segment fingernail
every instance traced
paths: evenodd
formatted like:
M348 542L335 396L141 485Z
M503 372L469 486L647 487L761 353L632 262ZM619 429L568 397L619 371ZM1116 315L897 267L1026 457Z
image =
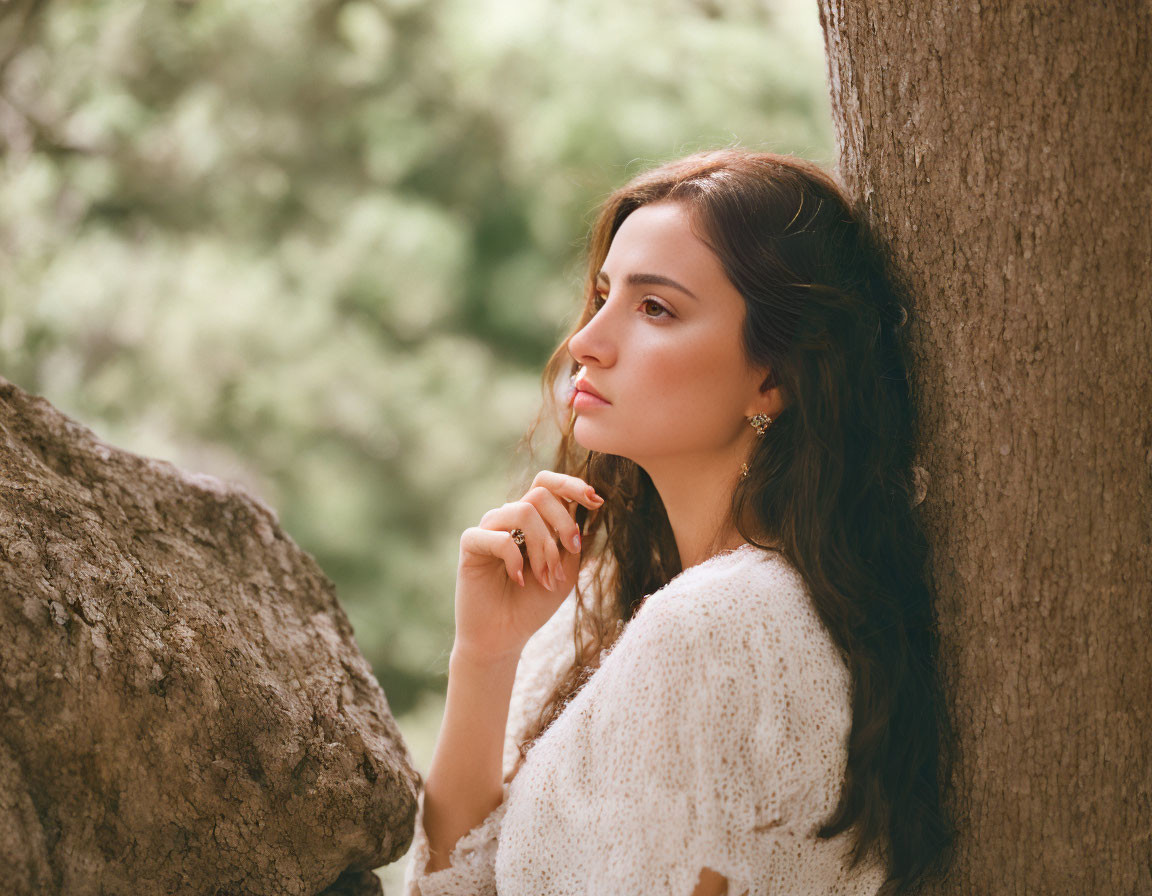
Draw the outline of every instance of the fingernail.
M581 551L581 540L579 532L578 532L573 535L572 542L575 551Z
M545 588L551 591L554 590L551 580L551 576L549 571L546 567L541 574L541 581Z
M558 584L566 581L566 576L564 571L562 565L556 565L552 580Z
M525 585L523 573L520 569L515 573L521 587L524 587Z

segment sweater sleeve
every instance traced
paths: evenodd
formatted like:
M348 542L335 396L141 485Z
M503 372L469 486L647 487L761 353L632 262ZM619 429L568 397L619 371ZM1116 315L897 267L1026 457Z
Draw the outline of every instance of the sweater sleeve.
M505 811L509 784L504 783L504 800L500 805L461 838L450 853L450 866L430 873L426 871L430 855L427 837L424 827L423 789L418 796L418 809L415 829L404 880L405 896L496 896L494 868L502 819Z
M459 840L449 855L450 866L431 873L426 871L430 853L424 823L424 791L420 791L413 840L409 850L404 880L404 896L493 896L497 893L494 866L511 783L504 781L502 803ZM574 658L574 645L571 638L575 609L575 594L574 590L553 616L526 644L518 665L510 701L502 761L503 773L506 779L519 755L518 746L532 717L550 694L559 677L571 664Z
M726 876L730 896L760 891L776 867L803 860L803 843L839 797L839 748L847 728L846 675L814 616L803 611L804 604L779 590L795 583L783 582L764 593L748 576L735 575L714 581L689 576L650 597L603 659L601 667L574 704L570 725L581 732L587 765L555 778L556 798L575 806L573 830L596 831L596 856L588 859L588 893L662 893L690 896L704 867Z

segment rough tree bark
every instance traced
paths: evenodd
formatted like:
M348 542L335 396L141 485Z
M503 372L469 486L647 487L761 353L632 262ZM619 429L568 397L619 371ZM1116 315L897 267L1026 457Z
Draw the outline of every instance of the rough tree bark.
M366 896L382 889L371 869L401 858L411 844L420 778L327 577L281 529L272 511L233 485L115 448L0 376L0 890L20 896L84 896L88 894L336 894Z
M1152 6L1147 2L1085 3L819 0L842 177L888 244L916 299L910 323L930 482L925 503L935 548L934 572L941 590L943 658L961 748L954 805L962 829L956 865L941 893L1152 894L1152 586L1152 428L1148 409L1152 385L1152 65Z

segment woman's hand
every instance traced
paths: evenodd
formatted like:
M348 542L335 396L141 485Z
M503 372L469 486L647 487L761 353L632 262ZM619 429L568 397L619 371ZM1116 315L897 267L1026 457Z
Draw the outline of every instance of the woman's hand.
M575 476L544 470L537 474L524 498L487 512L476 527L467 528L462 535L455 601L456 636L453 652L485 661L518 657L527 641L550 618L575 585L581 562L580 530L573 516L578 503L597 510L604 502L587 483ZM511 529L522 528L525 537L524 550L512 540Z

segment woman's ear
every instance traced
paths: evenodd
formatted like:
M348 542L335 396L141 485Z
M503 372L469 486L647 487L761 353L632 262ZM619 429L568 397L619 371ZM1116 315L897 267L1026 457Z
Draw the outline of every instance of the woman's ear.
M773 371L766 367L764 371L764 377L759 388L759 395L756 402L756 409L751 412L753 414L763 412L774 418L787 406Z

